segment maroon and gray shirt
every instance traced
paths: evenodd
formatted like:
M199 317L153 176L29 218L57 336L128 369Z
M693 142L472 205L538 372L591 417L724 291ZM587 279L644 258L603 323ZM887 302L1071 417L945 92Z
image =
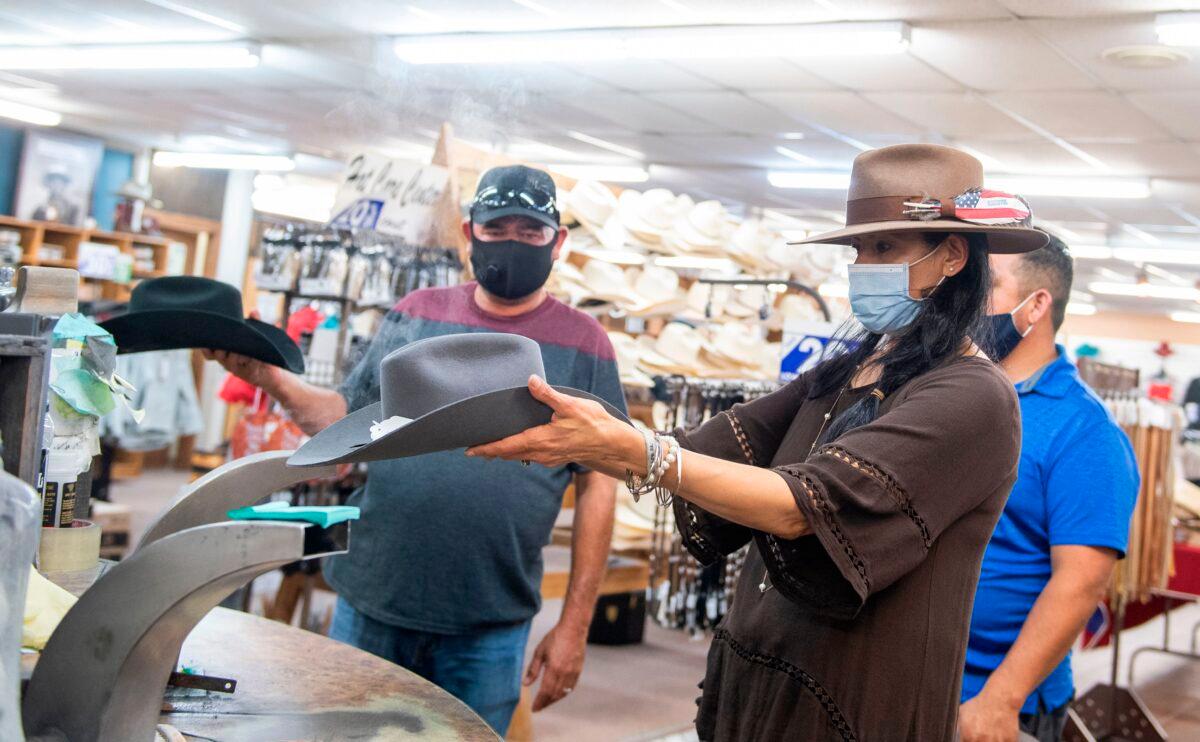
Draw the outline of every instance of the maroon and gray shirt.
M518 463L468 458L459 450L369 463L367 484L349 499L362 510L348 555L329 559L326 578L355 609L379 621L414 630L456 634L528 620L539 610L543 547L547 544L566 487L577 467L523 467ZM408 295L386 316L365 355L340 388L352 412L380 399L378 371L382 357L403 345L429 337L468 332L503 332L523 335L540 343L548 382L589 391L622 410L626 409L612 346L598 321L550 297L534 310L512 318L487 313L474 301L475 282L448 288L426 289Z

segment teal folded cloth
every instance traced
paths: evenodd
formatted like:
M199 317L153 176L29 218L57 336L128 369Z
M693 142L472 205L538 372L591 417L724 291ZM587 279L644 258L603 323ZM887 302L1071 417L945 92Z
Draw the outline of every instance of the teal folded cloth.
M356 520L360 517L360 508L351 506L293 506L284 502L277 501L233 510L226 514L233 520L280 520L309 522L325 528L345 521Z

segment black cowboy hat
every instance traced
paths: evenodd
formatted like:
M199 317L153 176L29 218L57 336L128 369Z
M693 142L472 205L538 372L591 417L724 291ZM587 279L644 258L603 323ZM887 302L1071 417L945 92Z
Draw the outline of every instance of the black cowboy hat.
M284 331L272 325L242 316L241 292L232 286L212 279L192 276L170 276L143 281L133 289L127 312L100 324L113 335L119 354L187 348L223 350L254 358L296 373L304 373L304 359L299 348Z
M487 332L454 334L424 339L402 347L385 356L380 365L380 401L351 413L314 436L288 459L288 465L300 467L401 458L489 443L550 422L553 410L533 397L527 388L530 375L545 376L540 346L532 339L512 334ZM554 386L560 393L600 402L609 414L628 423L628 418L609 403L583 390Z

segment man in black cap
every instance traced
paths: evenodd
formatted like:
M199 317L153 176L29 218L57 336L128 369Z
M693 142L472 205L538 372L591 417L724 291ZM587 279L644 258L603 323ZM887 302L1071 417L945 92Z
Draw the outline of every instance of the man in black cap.
M455 451L369 464L367 485L350 499L363 510L349 554L329 560L325 575L340 595L330 635L416 671L467 702L499 733L504 734L519 698L524 653L531 620L539 609L543 546L547 543L567 485L574 479L576 490L571 576L559 623L537 646L523 680L527 685L542 677L534 711L564 698L573 689L582 668L587 633L609 549L615 502L615 481L573 465L554 469L466 457ZM548 381L589 391L625 410L613 349L602 327L592 318L555 300L543 288L568 232L559 223L555 184L547 173L522 166L496 168L483 175L463 229L471 244L471 265L477 280L454 287L421 290L405 296L386 317L365 356L337 392L312 386L293 374L254 360L213 353L231 372L262 388L282 403L294 420L310 435L380 398L378 371L382 357L404 344L451 333L491 331L521 334L540 343Z

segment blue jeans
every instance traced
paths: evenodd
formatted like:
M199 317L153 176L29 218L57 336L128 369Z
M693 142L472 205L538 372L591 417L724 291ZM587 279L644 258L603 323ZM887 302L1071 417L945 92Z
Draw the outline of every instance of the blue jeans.
M439 686L468 705L500 735L504 735L519 700L525 648L530 630L530 622L462 635L440 634L406 629L377 621L357 611L339 596L329 636L402 666Z

